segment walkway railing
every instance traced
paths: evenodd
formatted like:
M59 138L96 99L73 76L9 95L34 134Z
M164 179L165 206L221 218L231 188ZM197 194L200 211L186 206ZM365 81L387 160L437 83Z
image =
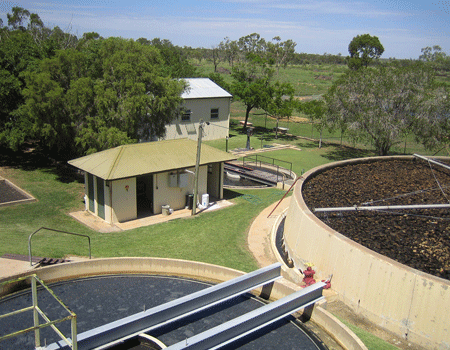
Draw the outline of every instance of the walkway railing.
M31 331L35 331L35 347L39 349L41 345L40 334L40 329L46 327L50 326L72 350L77 350L77 322L76 314L69 309L54 293L49 287L44 284L44 282L35 275L24 277L1 283L0 285L4 285L17 282L31 278L32 302L32 306L5 314L0 316L0 319L4 318L28 311L33 310L33 322L34 326L2 336L0 336L0 342L7 339L18 336ZM47 317L47 316L38 306L37 285L38 281L56 300L70 315L53 321ZM54 325L68 320L71 320L71 341L68 338ZM45 321L45 323L40 324L39 317L40 315Z
M89 251L89 259L91 259L91 244L90 237L86 235L75 233L64 231L49 228L43 227L41 227L30 235L28 241L28 248L29 252L30 266L33 266L32 261L32 253L31 240L33 236L37 233L42 230L46 230L54 232L62 233L72 235L80 236L85 237L88 239Z
M269 165L277 169L277 182L278 180L278 176L280 173L282 177L282 173L280 171L280 166L276 163L284 163L288 165L289 173L290 177L292 177L292 163L287 161L282 160L266 156L264 156L256 154L257 155L251 155L243 157L243 167L244 165L245 167L246 163L255 163L256 166L262 167L262 163L263 164Z

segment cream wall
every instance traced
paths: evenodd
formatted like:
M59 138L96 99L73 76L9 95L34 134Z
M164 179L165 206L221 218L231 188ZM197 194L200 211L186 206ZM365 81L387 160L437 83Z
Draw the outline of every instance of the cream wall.
M111 181L110 183L112 198L111 197L112 215L112 222L121 222L137 218L136 186L136 177L130 178Z
M169 178L171 174L176 175L177 171L154 174L153 183L154 203L153 201L154 214L158 214L162 213L162 205L169 205L172 209L177 210L185 208L186 202L186 195L193 194L194 184L194 176L195 168L187 168L191 173L187 173L187 187L170 186ZM198 198L201 198L202 194L206 193L207 179L207 166L201 166L199 169L198 192Z
M408 267L374 252L356 243L325 225L309 210L303 200L301 193L303 182L297 182L286 218L284 234L285 245L297 268L304 269L306 263L312 263L318 279L326 279L332 274L332 289L338 293L340 298L356 312L378 325L409 341L430 349L450 349L450 281L429 275ZM336 164L329 165L311 170L304 175L304 181L315 172Z
M224 138L230 135L229 134L230 98L205 98L201 99L185 99L184 106L187 109L191 110L191 120L188 122L181 121L181 115L170 124L166 126L166 134L164 139L170 139L187 138L197 140L198 138L198 133L199 121L210 122L210 125L205 125L203 137L204 140L212 140ZM219 118L215 119L210 118L211 112L211 108L219 108Z

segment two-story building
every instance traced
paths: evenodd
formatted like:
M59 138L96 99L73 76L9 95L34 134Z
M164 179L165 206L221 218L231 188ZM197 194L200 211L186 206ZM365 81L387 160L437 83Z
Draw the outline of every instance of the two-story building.
M230 106L232 95L212 81L207 78L184 78L188 85L188 87L182 95L184 102L182 112L179 116L166 126L166 134L163 139L169 140L171 139L188 138L194 140L198 140L199 122L202 120L211 124L204 131L203 140L211 140L225 138L229 135Z

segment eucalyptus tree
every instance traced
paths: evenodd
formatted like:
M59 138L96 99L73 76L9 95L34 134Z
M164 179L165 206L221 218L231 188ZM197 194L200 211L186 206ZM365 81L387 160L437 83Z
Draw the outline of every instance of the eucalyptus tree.
M400 142L407 134L423 135L422 140L426 143L427 136L423 128L430 122L430 111L436 116L444 117L440 114L448 103L448 94L442 86L436 83L433 72L421 63L404 67L392 65L384 67L363 69L355 71L351 71L336 81L325 96L328 110L326 124L333 128L342 130L355 141L360 141L374 146L380 156L388 154L392 146Z
M280 37L276 35L271 42L267 42L267 52L269 59L273 60L277 70L277 74L278 74L280 66L285 67L293 57L295 52L296 43L290 39L282 42Z
M237 41L231 41L229 37L225 37L223 41L219 44L219 47L222 52L224 57L228 62L231 67L233 67L235 62L239 61L239 46Z
M12 8L12 13L8 13L7 16L8 21L8 25L12 27L12 29L20 29L25 30L25 29L23 25L26 20L30 17L30 12L27 10L21 7L16 6Z
M419 56L419 60L425 62L431 66L437 71L446 71L446 72L450 71L450 57L442 49L439 45L435 45L432 47L426 47L421 50L422 54ZM444 73L440 75L446 75Z
M265 57L267 49L267 44L264 38L263 38L257 33L253 33L242 37L238 40L238 44L239 48L245 59L249 57L253 59L254 56L258 56L261 58ZM247 55L252 54L249 56Z

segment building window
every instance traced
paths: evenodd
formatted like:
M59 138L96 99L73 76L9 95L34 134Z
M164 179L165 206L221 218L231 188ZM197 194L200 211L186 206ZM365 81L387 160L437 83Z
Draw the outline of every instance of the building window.
M184 110L181 116L181 121L190 121L191 117L191 110Z
M210 117L212 119L218 119L219 117L219 109L217 108L211 108L211 112Z

